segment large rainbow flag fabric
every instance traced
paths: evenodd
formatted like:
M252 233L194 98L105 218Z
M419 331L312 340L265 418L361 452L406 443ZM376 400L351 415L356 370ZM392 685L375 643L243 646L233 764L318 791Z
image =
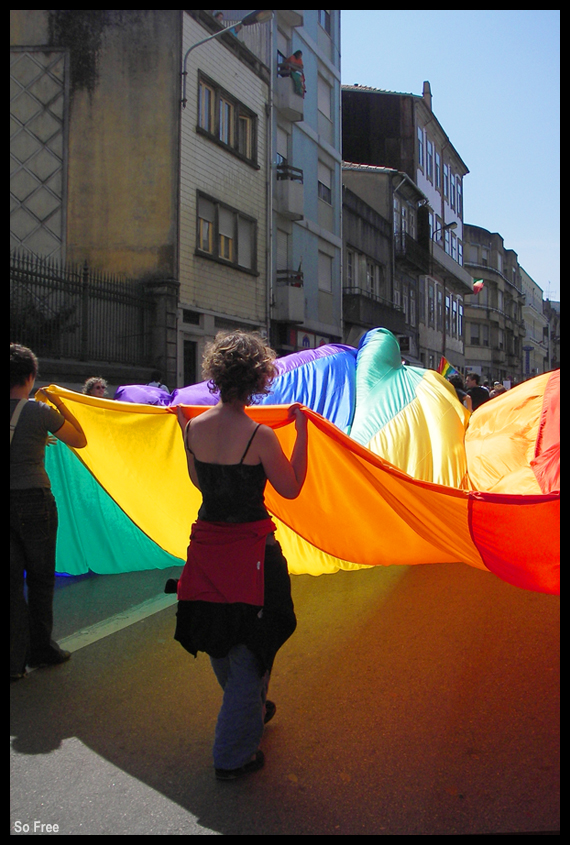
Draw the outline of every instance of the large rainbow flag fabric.
M268 484L266 496L292 574L320 574L369 566L458 562L488 571L521 588L549 593L559 592L559 370L537 377L483 405L472 415L458 402L451 386L436 372L402 365L397 339L385 329L375 329L364 337L358 350L337 345L297 353L279 361L279 373L270 396L247 410L251 417L274 428L287 454L295 442L294 426L288 422L288 404L301 401L309 423L309 469L305 485L297 500L282 500ZM55 386L45 389L66 403L86 431L88 446L75 452L60 443L47 449L46 464L59 507L58 571L67 574L120 572L183 565L191 526L200 504L200 494L190 483L174 406L181 403L188 418L201 413L218 400L203 383L168 394L139 384L122 388L114 401L89 397Z

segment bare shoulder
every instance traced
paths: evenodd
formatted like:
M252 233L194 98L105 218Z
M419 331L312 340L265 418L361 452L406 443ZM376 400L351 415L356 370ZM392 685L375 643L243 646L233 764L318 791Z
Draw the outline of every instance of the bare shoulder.
M279 443L277 436L272 428L261 423L256 433L256 438L258 442L258 446L272 446L276 443Z

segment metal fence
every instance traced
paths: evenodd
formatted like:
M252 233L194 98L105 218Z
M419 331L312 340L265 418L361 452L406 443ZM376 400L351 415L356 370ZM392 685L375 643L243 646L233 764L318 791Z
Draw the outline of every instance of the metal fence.
M150 363L148 336L154 308L153 300L146 295L141 283L93 270L86 265L61 265L54 261L27 254L15 253L10 258L10 340L31 347L39 357L81 360L94 360L133 365L146 365Z

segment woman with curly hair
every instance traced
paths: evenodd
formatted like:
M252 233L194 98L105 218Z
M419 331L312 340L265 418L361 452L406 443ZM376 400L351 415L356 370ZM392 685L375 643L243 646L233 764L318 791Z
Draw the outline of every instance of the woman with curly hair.
M84 394L101 398L105 397L107 394L107 388L108 386L106 380L101 377L89 377L84 384L82 391Z
M292 499L298 496L305 480L307 465L307 421L298 404L291 407L290 414L295 421L297 436L291 460L287 459L272 428L254 422L244 410L256 395L266 394L275 375L275 354L257 334L239 331L219 335L207 348L202 367L212 391L219 391L219 403L188 423L180 407L177 418L182 429L190 477L204 498L191 534L187 562L178 585L178 608L175 638L195 657L198 651L208 652L215 673L224 693L217 724L213 753L216 778L229 781L262 768L265 759L259 748L264 726L273 716L276 708L266 697L270 671L277 651L295 630L296 624L286 560L274 535L275 527L264 504L264 491L267 479L281 496Z

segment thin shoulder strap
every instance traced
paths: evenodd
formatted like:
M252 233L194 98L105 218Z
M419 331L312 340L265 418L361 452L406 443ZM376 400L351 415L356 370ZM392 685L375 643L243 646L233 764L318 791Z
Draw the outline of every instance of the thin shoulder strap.
M248 443L241 459L240 464L242 464L245 458L257 431L261 424L261 423L256 426L256 427Z
M10 444L12 441L12 439L21 413L28 400L26 399L20 399L10 419Z

